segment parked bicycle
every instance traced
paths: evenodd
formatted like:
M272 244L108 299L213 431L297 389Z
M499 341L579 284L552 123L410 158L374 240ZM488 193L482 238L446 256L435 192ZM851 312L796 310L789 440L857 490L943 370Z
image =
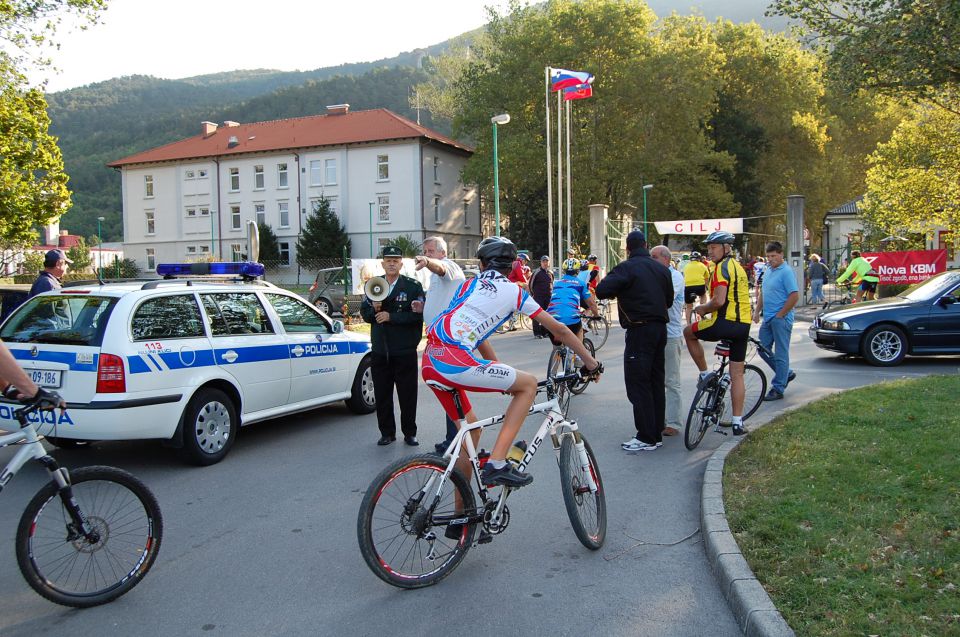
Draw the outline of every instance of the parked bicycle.
M715 353L719 360L717 367L706 377L700 381L686 420L684 439L687 450L694 450L702 440L708 428L713 427L716 432L726 435L724 428L731 426L732 408L728 391L731 381L727 368L729 363L730 341L722 340L716 344ZM758 410L767 390L767 380L765 374L757 367L751 364L744 364L744 375L745 397L742 417L744 422ZM769 353L759 340L751 337L749 341L758 350Z
M115 467L91 466L69 471L48 454L40 441L38 429L46 420L40 409L49 406L49 392L41 391L38 400L13 411L21 430L0 437L0 447L17 444L21 447L0 474L0 491L29 460L36 460L46 468L51 479L29 502L19 522L15 543L18 566L28 584L43 597L61 605L83 608L107 603L128 592L140 582L155 562L162 539L162 517L156 498L142 482L127 472Z
M362 555L370 569L382 580L400 588L419 588L437 583L456 568L472 546L479 529L478 544L486 543L505 531L512 516L506 502L514 489L509 487L484 487L480 471L486 459L479 456L470 433L503 422L504 415L466 424L458 394L449 387L428 380L437 389L452 391L461 422L460 430L442 457L434 455L418 455L403 459L387 467L374 480L363 499L358 516L358 539ZM544 442L549 439L557 456L564 504L575 534L584 546L595 551L604 544L607 521L603 485L595 455L577 423L566 419L559 408L557 390L568 383L582 380L578 374L540 381L538 392L546 392L548 400L533 405L528 413L543 413L546 418L517 463L518 471L525 471ZM467 480L455 464L464 448L471 465L479 504ZM501 488L498 496L491 492Z

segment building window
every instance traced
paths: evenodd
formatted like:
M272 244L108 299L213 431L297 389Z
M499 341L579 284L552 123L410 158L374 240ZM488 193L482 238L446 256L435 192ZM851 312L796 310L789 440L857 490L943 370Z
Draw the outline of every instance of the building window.
M198 177L199 178L204 179L208 177L208 173L207 169L200 169L197 171Z
M325 181L326 185L337 185L337 178L336 159L327 159L325 162Z
M288 171L286 163L281 163L277 165L277 174L278 178L277 187L280 188L288 188Z
M326 197L329 207L330 212L335 215L337 214L337 197Z
M383 194L377 195L378 209L378 223L390 223L390 212L389 195Z
M258 226L262 226L266 224L265 215L265 206L262 202L254 205L255 213L255 219Z
M210 251L210 246L206 245L202 245L201 244L200 249L201 254L208 254Z
M440 160L439 156L433 156L433 177L436 184L440 184L439 176L439 172Z
M439 224L442 221L441 216L440 203L441 199L439 195L433 195L433 209L434 221Z
M288 267L290 264L290 244L287 242L279 242L280 264Z
M209 216L210 212L208 207L200 207L199 212L200 216Z
M322 178L322 160L311 160L309 164L310 172L310 186L319 186L323 185Z
M155 211L145 211L146 225L146 234L151 235L155 234Z
M230 192L236 192L240 190L240 183L239 168L229 168L230 182Z
M233 243L231 246L231 252L232 256L231 261L238 262L242 260L242 248L241 244L237 243Z
M231 205L230 209L231 211L231 230L240 230L241 228L240 205Z
M154 180L152 175L144 175L144 193L145 198L154 198Z
M196 208L192 207L187 207L186 210L186 216L189 217L195 217L197 213L197 212Z
M188 245L190 246L186 246L186 254L189 256L196 255L197 249L198 248L194 245Z
M383 248L392 245L394 238L387 238L381 237L377 239L378 247L378 252L382 252Z
M146 248L145 252L146 254L146 258L147 270L152 271L156 270L156 265L155 248Z
M184 175L184 179L187 180L193 180L195 177L195 172L192 170L185 170Z
M389 172L388 155L377 155L377 181L385 181L389 179Z
M257 165L259 166L254 166L254 190L263 190L265 187L264 173L264 169L262 165Z
M289 228L289 207L288 202L278 202L279 220L279 228Z
M470 199L463 199L464 225L464 229L470 229L469 212Z

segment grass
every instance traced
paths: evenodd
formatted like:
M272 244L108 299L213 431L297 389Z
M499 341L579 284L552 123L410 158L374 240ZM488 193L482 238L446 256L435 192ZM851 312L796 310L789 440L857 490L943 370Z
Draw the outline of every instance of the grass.
M960 375L885 383L832 396L780 417L748 437L727 460L723 482L728 521L748 562L791 627L800 635L960 635L960 402Z

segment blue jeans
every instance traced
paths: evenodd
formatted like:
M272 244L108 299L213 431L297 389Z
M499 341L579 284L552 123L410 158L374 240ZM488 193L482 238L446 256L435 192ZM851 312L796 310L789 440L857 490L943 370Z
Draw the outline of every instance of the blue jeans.
M771 386L782 393L785 391L790 370L789 361L789 350L793 321L785 318L772 317L763 321L759 333L759 339L766 349L773 351L773 357L768 356L761 349L759 352L763 360L773 369L775 374Z
M823 287L824 284L822 279L814 279L810 281L811 293L810 301L813 303L820 303L824 302Z

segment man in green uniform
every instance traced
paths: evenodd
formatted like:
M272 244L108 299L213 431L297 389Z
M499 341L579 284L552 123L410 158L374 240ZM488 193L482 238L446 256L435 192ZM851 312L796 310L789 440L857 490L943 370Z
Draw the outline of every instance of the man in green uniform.
M361 317L371 325L372 364L371 369L377 408L378 425L381 435L377 445L385 446L396 440L396 422L394 414L394 387L396 387L401 416L401 428L406 445L418 446L416 417L418 386L417 382L418 374L417 348L423 333L423 312L424 290L417 280L400 274L402 263L402 250L395 246L386 246L381 253L382 263L390 291L383 301L373 302L366 297L361 306Z

